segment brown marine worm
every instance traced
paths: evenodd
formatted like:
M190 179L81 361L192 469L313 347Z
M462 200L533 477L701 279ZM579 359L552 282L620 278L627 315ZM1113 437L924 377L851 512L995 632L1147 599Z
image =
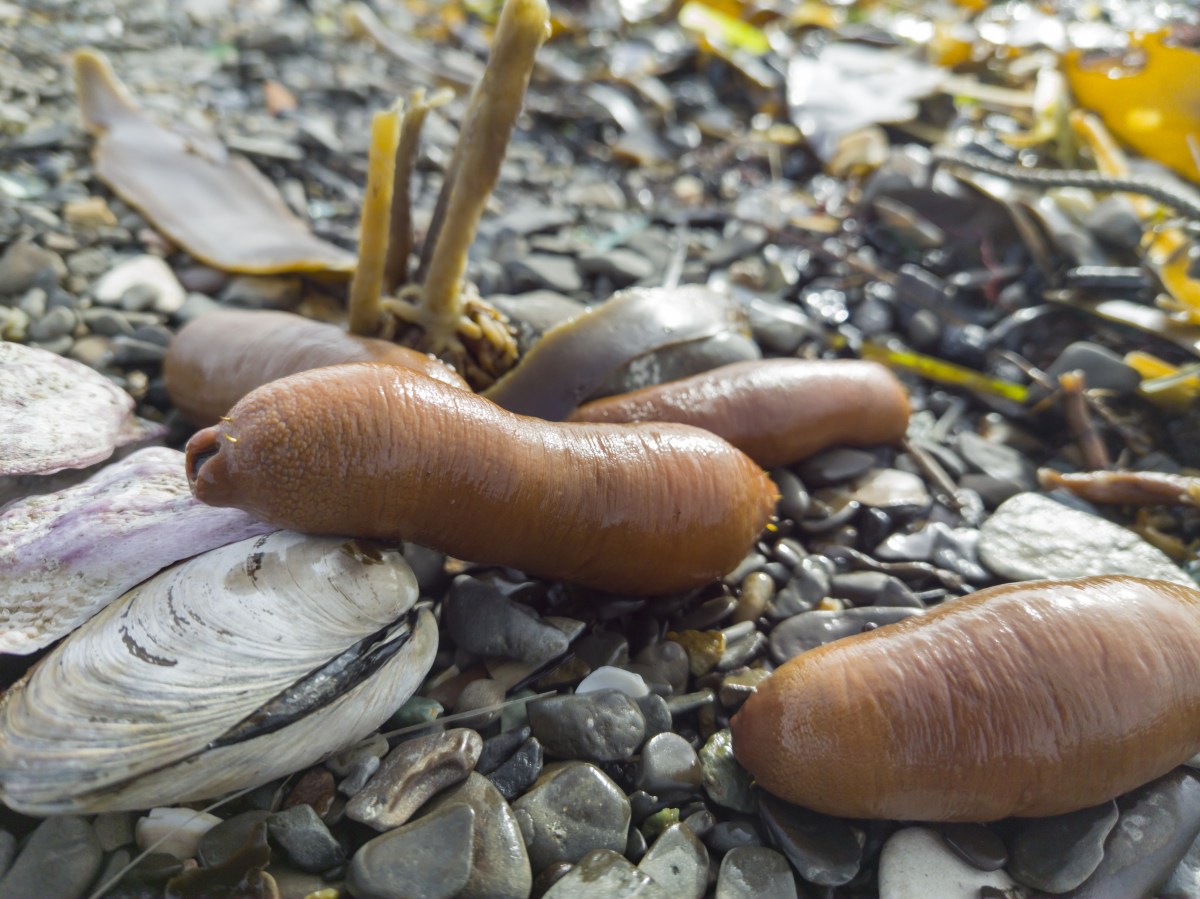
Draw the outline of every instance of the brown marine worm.
M336 364L354 362L381 362L418 370L428 376L465 390L470 388L451 368L430 356L387 341L352 335L335 325L315 321L289 312L229 309L199 317L182 328L168 346L163 369L165 387L174 406L191 422L201 427L215 423L243 396L265 383L304 370Z
M195 496L212 505L238 507L275 525L310 533L411 540L472 562L508 565L542 577L558 578L614 592L652 594L697 587L727 573L744 557L773 512L776 491L764 472L745 455L711 433L677 424L606 425L553 423L508 412L486 399L394 365L350 364L308 371L269 383L243 398L220 424L196 433L187 445L187 470Z
M724 438L766 468L793 463L833 445L866 446L899 441L906 432L910 409L907 392L895 375L879 363L857 360L766 359L729 364L690 377L587 403L574 411L569 420L600 422L664 421L696 425Z
M973 822L1016 816L1050 816L1102 803L1162 775L1200 750L1200 591L1174 583L1123 576L1099 576L1073 580L1024 582L993 587L946 603L925 614L801 653L774 672L731 720L735 756L767 791L795 804L843 817Z
M1163 472L1139 471L1099 471L1063 473L1047 468L1038 469L1038 482L1046 490L1061 488L1093 503L1145 506L1162 505L1185 506L1200 506L1200 478Z

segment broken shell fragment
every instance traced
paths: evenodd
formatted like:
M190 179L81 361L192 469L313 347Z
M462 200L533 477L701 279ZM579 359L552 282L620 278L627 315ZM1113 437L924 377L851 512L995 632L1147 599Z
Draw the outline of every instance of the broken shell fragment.
M14 810L35 815L144 808L211 797L263 783L308 766L373 732L414 690L431 666L437 643L437 625L428 610L413 608L418 594L415 577L399 552L340 538L317 538L279 531L211 551L160 574L127 593L63 642L5 694L0 704L0 800Z

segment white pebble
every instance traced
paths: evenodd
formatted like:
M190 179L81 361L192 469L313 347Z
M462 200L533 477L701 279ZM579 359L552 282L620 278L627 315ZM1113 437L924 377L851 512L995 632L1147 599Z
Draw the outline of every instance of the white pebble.
M186 808L155 808L150 810L147 816L139 819L135 827L135 839L139 849L167 853L179 859L189 859L196 855L200 840L214 826L223 820L209 813Z
M577 694L613 689L617 690L633 698L637 698L648 695L649 689L640 675L629 671L611 666L601 666L589 674L581 681L576 690Z
M106 305L116 305L125 293L133 287L141 285L149 288L154 293L153 310L168 314L178 311L185 302L186 292L170 268L163 259L155 256L141 255L117 264L99 279L93 289L95 300Z
M988 886L1004 890L1015 884L1004 871L983 872L959 858L936 831L923 827L910 827L895 832L884 845L879 862L879 899L977 899L983 887Z

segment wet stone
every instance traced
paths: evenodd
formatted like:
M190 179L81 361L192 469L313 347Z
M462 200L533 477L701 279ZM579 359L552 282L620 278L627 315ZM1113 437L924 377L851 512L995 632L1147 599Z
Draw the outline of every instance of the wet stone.
M1126 396L1136 392L1141 379L1138 371L1126 363L1121 356L1106 348L1089 342L1080 341L1068 345L1059 356L1044 372L1055 383L1060 374L1081 370L1085 380L1086 388L1111 391L1120 396Z
M1013 878L1026 885L1053 893L1068 892L1083 883L1098 867L1104 855L1104 843L1118 819L1117 805L1113 800L1101 805L1067 814L1028 820L1012 842L1012 862L1007 869Z
M686 739L676 733L661 733L645 742L634 778L636 788L658 796L686 795L698 792L702 782L702 770L698 756Z
M1105 574L1123 574L1166 580L1195 587L1195 583L1162 552L1131 531L1100 517L1077 510L1035 493L1022 493L1006 501L981 525L978 551L981 563L1005 580L1026 580L1040 578L1067 578Z
M722 706L728 710L733 711L740 707L755 691L760 684L770 676L771 671L759 668L754 668L732 672L724 678L718 691L718 698Z
M290 862L302 871L314 873L327 870L345 861L345 852L312 807L308 805L297 805L271 815L267 822L271 838L282 847Z
M1194 842L1184 858L1176 868L1167 882L1158 890L1158 899L1192 899L1200 895L1200 839Z
M103 851L110 852L120 847L130 844L134 841L134 825L136 817L134 812L122 811L120 812L109 812L98 814L94 820L92 825Z
M513 755L516 751L531 735L531 729L526 725L500 734L485 740L478 760L474 770L481 775L485 775L493 771Z
M562 631L539 619L533 610L507 598L496 587L462 575L453 582L445 604L443 621L448 634L460 648L479 655L496 656L537 664L565 653L569 644L566 636Z
M722 632L710 630L706 631L687 630L679 632L671 631L667 633L668 641L677 643L686 651L691 675L698 678L702 677L711 671L719 661L725 649L725 639Z
M456 899L525 899L531 889L532 875L529 857L515 815L502 795L482 776L472 772L462 784L449 790L430 802L430 812L460 804L468 805L474 812L472 839L473 854L471 874Z
M836 611L814 611L801 613L787 619L775 627L770 638L771 657L777 665L781 664L801 653L844 637L860 633L864 630L897 622L921 611L914 608L883 606L870 606Z
M811 499L803 483L798 476L788 469L778 469L770 473L781 497L778 504L778 511L784 517L795 521L802 520L807 514L811 505Z
M203 866L212 867L223 864L243 850L255 837L255 830L270 817L270 812L263 810L252 810L231 817L214 826L201 838L197 850L197 857Z
M1036 472L1031 462L1019 452L1013 448L968 431L957 435L956 442L958 451L962 456L974 469L995 479L1019 485L1023 490L1032 490L1036 485Z
M134 366L161 363L165 355L165 348L160 344L125 336L118 336L113 338L111 345L114 361L121 365Z
M894 833L885 843L880 857L878 878L880 895L893 899L928 899L933 896L976 897L986 886L1005 891L1015 884L1004 871L982 871L964 861L950 848L936 831L923 827L908 827Z
M544 764L542 746L535 737L527 740L505 761L487 774L487 778L505 799L511 801L525 792L540 776Z
M741 819L719 821L703 835L704 842L715 855L722 856L733 850L741 848L760 847L764 845L763 837L754 821Z
M568 257L543 253L530 253L520 258L509 262L505 268L510 290L515 293L541 289L545 289L565 294L570 294L583 288L584 283L574 260Z
M775 845L786 855L802 878L812 883L823 886L839 886L847 883L857 875L862 863L864 835L842 820L781 801L762 793L758 804L761 818Z
M922 509L929 505L931 497L922 478L914 474L896 469L873 469L853 482L849 489L848 498L865 506L877 509Z
M214 815L182 807L160 807L150 809L146 816L139 818L135 825L135 840L139 849L146 850L152 848L156 851L168 853L180 859L192 858L197 854L199 843L207 832L221 824L222 820Z
M609 777L593 765L584 763L570 763L542 776L536 785L512 805L525 840L533 870L539 871L552 864L562 861L575 863L593 849L608 849L618 853L624 849L631 816L630 804L621 790Z
M350 800L346 807L346 816L380 830L395 828L405 823L424 802L445 788L463 780L473 768L482 748L482 739L475 731L457 728L403 742L387 756L380 768L363 789Z
M612 630L598 633L591 633L578 640L573 649L576 658L585 662L593 671L606 666L619 666L629 660L629 647L627 639L622 635Z
M461 726L478 730L482 730L498 719L500 712L499 706L504 700L506 693L504 685L490 678L481 678L466 685L454 705L454 714L473 712L479 713L457 720ZM485 708L488 711L477 711Z
M451 899L465 888L471 876L473 865L473 833L475 813L469 805L456 803L370 840L356 852L347 870L347 888L356 899Z
M638 827L631 827L629 830L624 854L627 859L636 864L643 858L648 848L646 837Z
M647 647L636 655L636 661L651 668L659 674L662 680L671 685L672 691L676 694L683 693L687 687L689 672L689 661L687 651L678 643L672 640L665 640Z
M725 855L720 866L716 890L716 899L797 899L797 891L794 876L785 856L771 848L746 846L732 849Z
M0 896L19 898L30 897L54 897L58 899L76 899L83 896L100 870L103 858L100 842L93 828L82 818L74 816L61 816L44 819L36 828L0 882Z
M597 849L587 854L545 893L543 899L612 899L617 896L623 899L669 899L670 894L616 851Z
M764 614L767 605L775 595L774 579L762 572L752 572L743 579L739 592L738 602L731 617L731 622L755 621Z
M896 607L923 608L924 605L900 579L884 572L868 571L855 571L836 575L832 578L829 595L838 598L848 600L858 606L870 605Z
M156 256L143 255L124 260L107 271L94 285L92 293L98 303L109 306L120 306L127 310L151 309L168 315L179 310L186 298L186 293L173 272L164 260Z
M731 809L749 813L758 810L752 791L752 779L749 773L737 763L733 753L731 732L727 727L714 733L706 742L699 752L704 790L714 803Z
M578 685L575 691L577 695L606 690L616 690L636 699L649 694L649 689L641 676L634 672L611 666L602 666L591 671Z
M943 824L939 829L948 846L956 852L962 859L980 870L991 871L1005 867L1008 861L1008 854L1003 841L994 831L983 824Z
M606 278L616 288L626 287L652 276L656 272L653 263L643 255L627 248L618 247L603 253L588 253L578 256L578 267L584 274Z
M688 826L676 824L667 828L654 842L639 863L638 868L665 889L668 895L676 899L701 899L707 886L709 857L706 847Z
M817 487L849 481L866 474L875 464L875 455L862 450L840 447L823 451L803 461L798 467L798 472L804 483L812 487Z
M302 804L311 806L318 815L323 817L331 810L336 794L336 787L333 774L324 768L313 768L303 773L290 790L284 804L284 808Z
M618 761L631 758L641 745L645 735L645 719L633 698L613 689L589 694L552 696L529 703L526 708L533 732L551 757L605 761Z
M647 695L637 698L636 701L645 721L645 741L671 730L673 721L671 712L666 700L662 696L655 693L648 693Z
M27 331L30 341L50 341L70 335L75 327L77 320L76 314L67 307L59 306L49 311L31 325Z

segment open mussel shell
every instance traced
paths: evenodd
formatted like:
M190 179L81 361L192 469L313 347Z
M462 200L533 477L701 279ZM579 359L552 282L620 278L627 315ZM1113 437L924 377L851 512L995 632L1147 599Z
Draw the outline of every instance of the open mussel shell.
M218 796L299 770L371 733L412 694L431 665L437 644L437 626L430 611L414 607L418 591L415 577L400 553L353 541L279 532L219 548L176 566L134 588L69 637L6 694L0 706L0 800L28 815L134 809Z

